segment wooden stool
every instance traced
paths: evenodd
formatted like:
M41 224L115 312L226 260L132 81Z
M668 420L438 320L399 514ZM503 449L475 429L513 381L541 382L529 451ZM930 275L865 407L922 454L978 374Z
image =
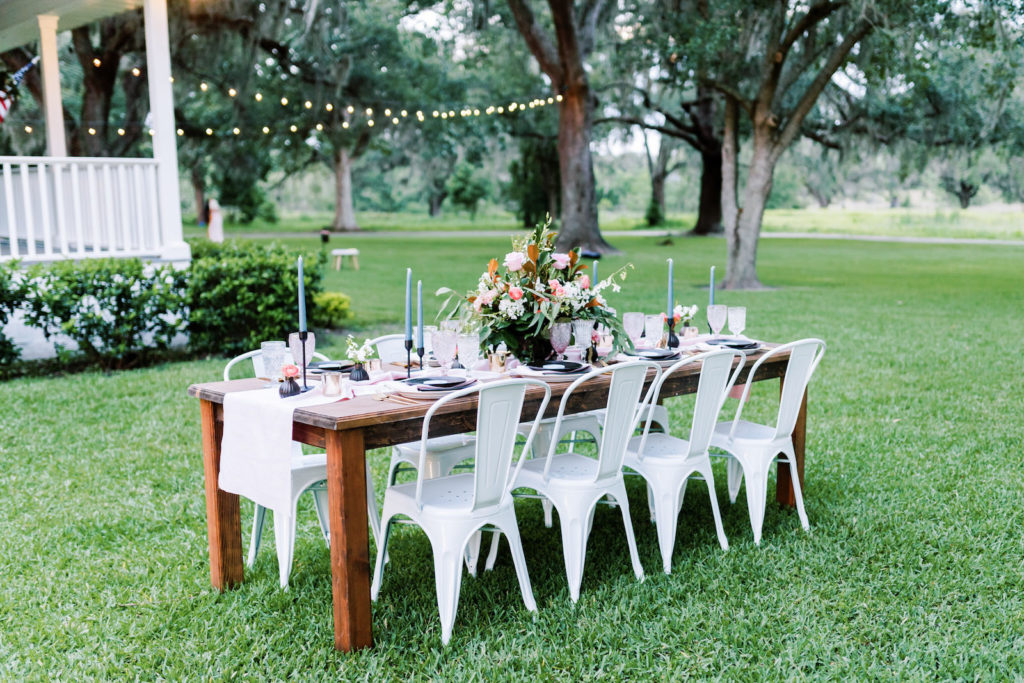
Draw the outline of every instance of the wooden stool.
M338 248L332 250L331 254L334 258L334 264L335 270L340 270L342 263L344 257L350 257L353 266L355 270L359 270L359 265L358 260L359 250L356 248Z

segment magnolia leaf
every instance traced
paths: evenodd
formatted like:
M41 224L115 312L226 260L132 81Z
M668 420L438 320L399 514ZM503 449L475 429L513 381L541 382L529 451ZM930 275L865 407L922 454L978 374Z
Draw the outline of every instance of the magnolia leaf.
M527 248L527 254L530 260L533 264L537 264L539 258L540 252L539 247L535 244L530 244Z

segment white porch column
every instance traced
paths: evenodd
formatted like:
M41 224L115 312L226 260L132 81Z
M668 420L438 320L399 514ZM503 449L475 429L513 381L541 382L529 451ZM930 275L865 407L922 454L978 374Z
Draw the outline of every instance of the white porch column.
M157 162L157 177L163 245L161 251L162 258L170 260L189 260L190 249L183 239L175 129L172 92L166 0L144 0L144 13L148 79L151 119L154 131L153 140L154 157Z
M40 37L40 59L43 87L44 112L46 124L47 150L50 157L67 157L64 121L56 37L60 17L51 15L37 15Z

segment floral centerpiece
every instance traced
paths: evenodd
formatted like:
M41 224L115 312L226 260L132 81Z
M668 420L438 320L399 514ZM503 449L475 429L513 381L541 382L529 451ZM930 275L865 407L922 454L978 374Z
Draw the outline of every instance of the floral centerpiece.
M375 356L376 351L370 339L365 339L361 345L351 333L347 338L346 353L348 359L353 361L355 365L350 375L351 381L364 381L370 379L369 374L365 369L365 365L369 360Z
M630 347L630 342L614 309L609 306L603 294L607 288L617 292L629 266L623 267L604 280L592 283L587 266L581 262L578 248L563 253L555 250L556 233L550 229L550 218L546 223L538 225L529 237L513 243L513 250L506 254L501 264L492 258L485 273L481 274L476 289L461 297L445 287L437 292L452 294L442 311L448 310L452 316L459 314L466 323L478 323L481 329L481 346L495 348L502 344L521 362L532 363L543 361L553 353L550 340L551 326L555 323L584 319L603 325L612 337L615 351Z

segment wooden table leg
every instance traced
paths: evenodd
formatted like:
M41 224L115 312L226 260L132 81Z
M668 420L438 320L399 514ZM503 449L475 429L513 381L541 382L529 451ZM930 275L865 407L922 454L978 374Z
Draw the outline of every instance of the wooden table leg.
M243 582L243 569L239 496L219 489L220 451L223 423L215 422L215 404L206 400L200 400L208 536L211 582L218 590L225 590Z
M797 467L797 472L802 492L804 489L804 470L807 410L807 394L805 390L794 428L792 438ZM792 507L796 504L795 494L792 484L789 464L779 461L777 465L777 484L776 499L780 504ZM784 380L784 376L780 381L780 391Z
M333 590L333 613L336 649L344 651L372 646L372 618L370 598L370 572L364 443L362 431L357 429L342 431L326 431L326 441L332 582Z

